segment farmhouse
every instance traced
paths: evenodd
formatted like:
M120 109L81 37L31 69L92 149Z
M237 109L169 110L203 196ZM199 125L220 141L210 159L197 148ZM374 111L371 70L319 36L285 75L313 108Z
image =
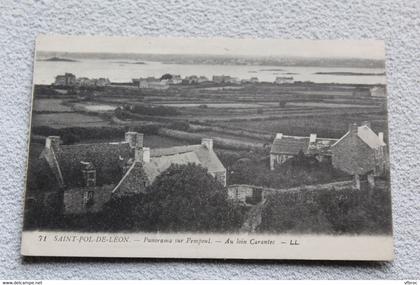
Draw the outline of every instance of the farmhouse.
M306 155L314 157L320 161L330 161L332 153L330 147L338 140L329 138L317 138L317 134L312 134L308 137L294 136L288 136L278 133L275 138L272 145L270 152L270 169L274 170L277 166L282 164L289 159L297 156L301 152Z
M152 183L158 175L164 171L172 164L187 164L191 163L199 165L207 169L208 173L226 187L226 170L214 152L212 139L203 139L201 144L157 149L152 150L143 146L143 134L128 131L125 136L125 141L114 143L101 143L66 145L60 144L60 137L51 136L46 139L45 147L39 158L46 161L50 170L53 174L63 194L63 214L74 214L91 213L100 211L105 203L114 195L120 196L138 193L146 193L146 187Z
M369 122L363 122L361 126L357 126L357 124L350 125L348 132L341 138L331 146L332 158L332 163L334 167L354 176L356 189L360 189L360 175L366 175L369 182L372 186L374 183L374 176L380 176L384 174L387 164L387 156L386 145L383 139L383 133L376 134L371 130Z
M371 129L370 122L364 122L359 126L356 124L351 124L347 133L339 139L323 138L317 138L316 134L312 134L308 137L288 136L281 134L277 134L273 142L270 153L270 169L274 170L277 166L282 164L289 159L296 156L301 152L305 155L314 157L320 161L327 161L332 163L334 167L338 169L354 176L356 188L360 188L360 175L366 175L370 184L374 185L374 176L380 176L384 174L387 163L387 158L386 145L383 139L383 133L375 134Z

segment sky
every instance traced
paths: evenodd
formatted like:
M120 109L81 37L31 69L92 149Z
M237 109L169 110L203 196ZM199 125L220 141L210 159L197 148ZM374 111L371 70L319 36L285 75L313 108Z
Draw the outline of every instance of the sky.
M268 39L252 39L248 38L244 39L222 38L187 38L115 37L91 36L72 36L42 35L37 37L37 51L72 52L95 53L126 53L159 54L213 55L236 56L290 57L343 58L384 59L385 55L384 41L374 40L290 40Z

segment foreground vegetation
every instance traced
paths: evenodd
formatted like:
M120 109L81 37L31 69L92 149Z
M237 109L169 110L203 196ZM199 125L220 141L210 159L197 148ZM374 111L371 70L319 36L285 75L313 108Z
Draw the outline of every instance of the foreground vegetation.
M228 232L237 231L242 225L246 208L233 203L227 199L227 194L223 186L207 173L206 169L196 165L173 165L156 178L153 184L147 188L147 194L135 194L121 197L115 196L106 204L100 213L89 213L82 215L61 215L60 210L62 205L59 198L51 202L51 207L38 207L34 205L26 208L31 210L26 214L25 229L32 229L36 228L81 231L121 231L176 232L180 231L189 232Z
M359 192L350 188L345 190L321 189L318 191L284 192L280 192L267 197L267 201L262 213L262 222L259 226L258 231L262 232L279 233L309 233L332 234L392 234L391 203L391 197L387 182L381 180L375 188L369 189L367 183L362 183L362 188Z

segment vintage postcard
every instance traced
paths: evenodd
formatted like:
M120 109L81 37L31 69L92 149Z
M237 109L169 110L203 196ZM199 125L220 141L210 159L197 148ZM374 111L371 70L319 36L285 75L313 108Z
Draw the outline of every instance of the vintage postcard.
M264 259L381 260L393 260L393 251L384 42L380 41L326 41L255 39L152 38L41 36L37 40L34 66L33 101L21 253L26 256L63 256Z

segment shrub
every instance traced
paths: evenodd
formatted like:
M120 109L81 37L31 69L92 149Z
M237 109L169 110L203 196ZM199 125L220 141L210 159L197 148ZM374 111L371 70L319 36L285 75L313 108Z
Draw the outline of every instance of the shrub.
M184 131L188 131L190 128L190 126L188 122L186 121L177 121L170 124L169 124L168 128L178 130Z

